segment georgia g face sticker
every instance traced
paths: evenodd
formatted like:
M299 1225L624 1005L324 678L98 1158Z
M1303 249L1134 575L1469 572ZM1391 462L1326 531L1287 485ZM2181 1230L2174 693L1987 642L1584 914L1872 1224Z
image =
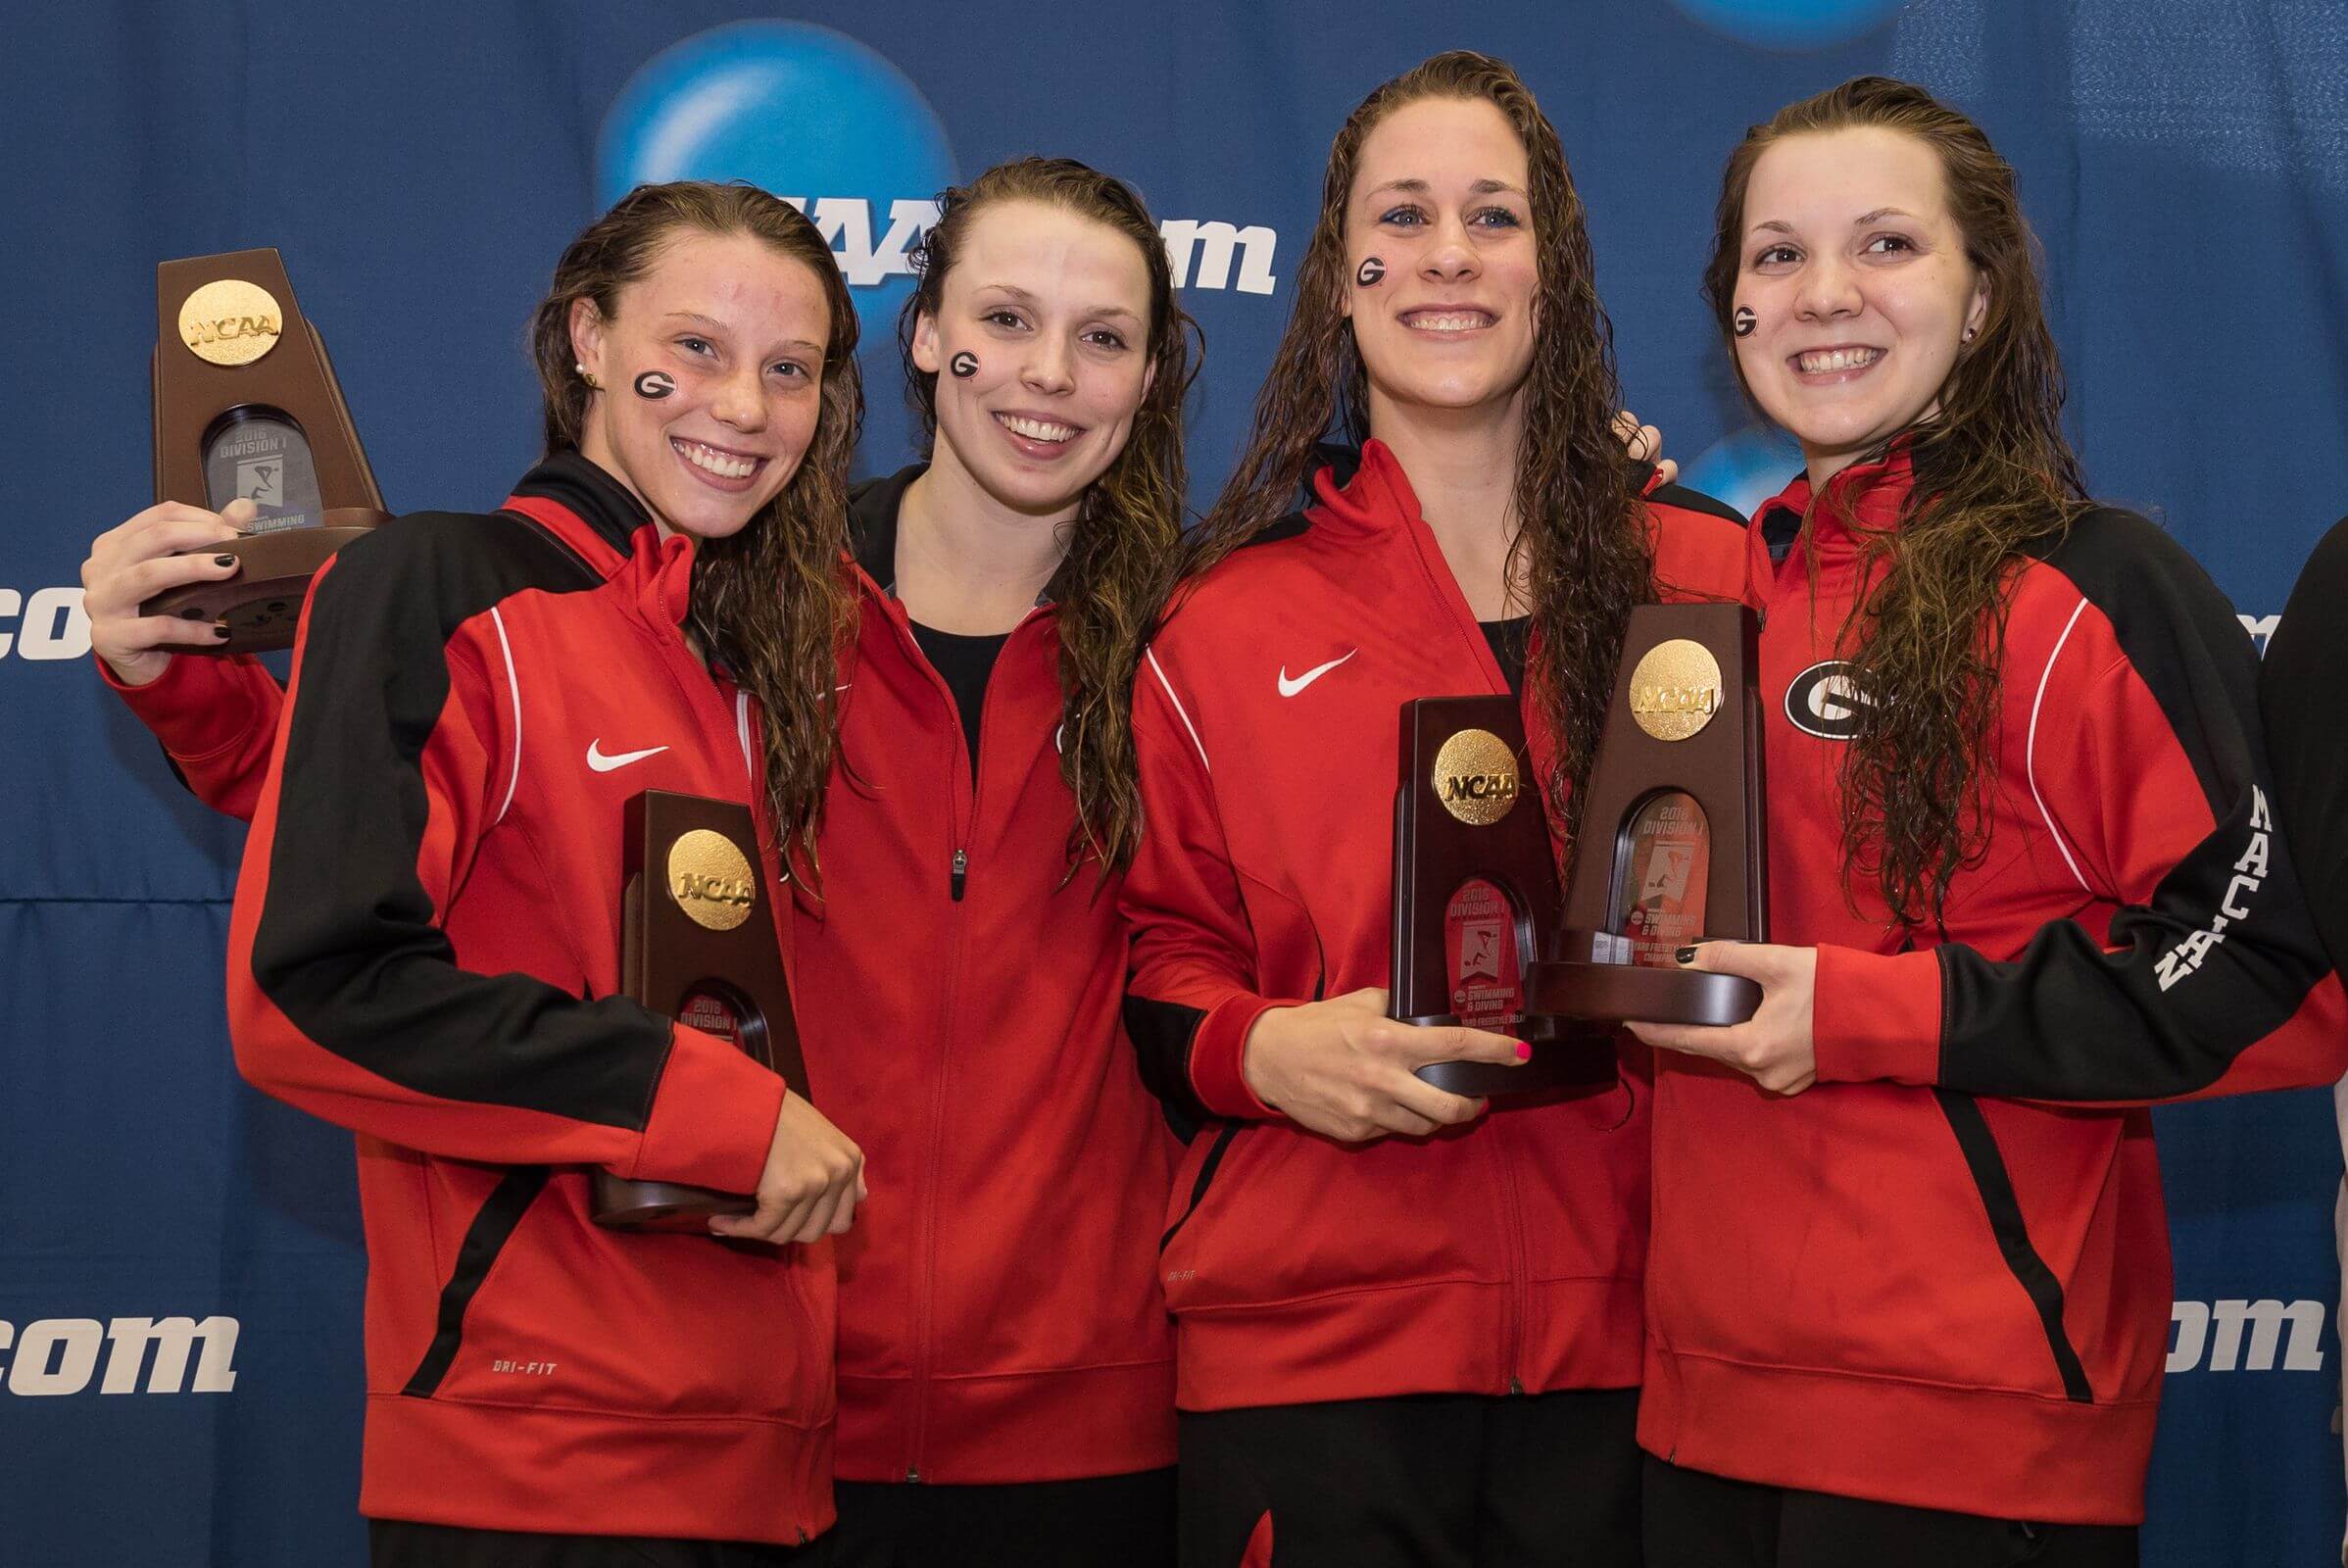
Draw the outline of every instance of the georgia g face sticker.
M1822 739L1847 742L1856 736L1866 708L1871 704L1850 676L1854 666L1847 661L1825 661L1804 669L1788 684L1784 705L1787 718L1798 729Z

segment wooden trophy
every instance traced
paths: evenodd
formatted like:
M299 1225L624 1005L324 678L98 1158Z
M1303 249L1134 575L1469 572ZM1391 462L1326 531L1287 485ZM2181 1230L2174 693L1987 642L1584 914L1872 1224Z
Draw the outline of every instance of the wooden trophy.
M162 263L158 270L159 335L153 370L155 497L219 511L239 497L256 502L260 514L237 540L198 547L199 553L235 555L241 568L231 577L174 588L143 604L142 612L220 622L230 631L224 642L188 652L248 653L290 646L309 580L337 549L388 519L320 337L300 313L277 251L268 248Z
M764 906L752 813L742 805L662 791L645 791L625 805L622 982L626 994L654 1011L732 1043L780 1075L792 1091L807 1097L807 1083L771 910ZM753 1213L753 1199L675 1183L625 1180L599 1169L593 1176L592 1213L596 1223L616 1229L706 1233L709 1216Z
M1631 612L1618 685L1590 774L1558 942L1525 978L1528 1012L1586 1025L1631 1020L1723 1026L1751 1017L1762 990L1748 979L1681 968L1675 950L1707 939L1767 941L1763 741L1757 671L1758 621L1750 609L1735 604L1641 606Z
M1400 782L1396 793L1390 1011L1399 1021L1423 1025L1461 1025L1517 1035L1535 1047L1532 1060L1515 1066L1466 1061L1430 1062L1417 1076L1446 1091L1476 1097L1540 1090L1588 1095L1612 1086L1617 1072L1611 1044L1602 1033L1571 1030L1527 1012L1524 980L1562 906L1538 782L1528 760L1522 717L1513 696L1424 698L1401 705Z

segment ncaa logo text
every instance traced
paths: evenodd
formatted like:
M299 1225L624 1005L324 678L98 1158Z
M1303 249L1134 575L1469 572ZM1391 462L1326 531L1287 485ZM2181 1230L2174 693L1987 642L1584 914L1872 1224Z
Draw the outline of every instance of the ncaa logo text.
M869 288L913 272L908 251L938 219L938 204L928 199L897 198L889 203L885 227L875 220L874 204L861 198L785 196L785 203L807 215L834 251L845 279L853 286ZM1178 288L1226 289L1260 295L1272 295L1278 282L1272 271L1278 236L1272 227L1184 219L1163 220L1158 227L1168 255L1173 284Z
M83 590L78 587L45 587L25 594L11 588L0 588L0 659L12 656L33 661L73 661L87 657L91 648L89 624L83 604Z
M40 1319L19 1327L0 1319L0 1362L4 1362L6 1393L23 1396L70 1396L86 1392L95 1379L100 1395L133 1394L225 1393L233 1390L236 1376L232 1364L239 1332L238 1319L215 1314L198 1321L189 1317L116 1317L103 1324L90 1318Z
M725 24L680 39L639 67L608 109L596 140L596 186L607 205L639 183L684 179L744 180L777 194L810 219L833 249L867 324L883 321L910 288L909 250L937 218L935 195L956 179L956 163L946 127L918 85L884 55L847 34L808 23L759 19ZM1160 223L1176 286L1271 295L1276 233L1268 226L1176 218Z
M2165 1369L2172 1374L2200 1370L2220 1372L2275 1370L2279 1348L2281 1370L2317 1372L2324 1367L2321 1337L2327 1313L2324 1302L2303 1299L2287 1302L2271 1299L2224 1299L2208 1302L2177 1300L2173 1303L2173 1335Z

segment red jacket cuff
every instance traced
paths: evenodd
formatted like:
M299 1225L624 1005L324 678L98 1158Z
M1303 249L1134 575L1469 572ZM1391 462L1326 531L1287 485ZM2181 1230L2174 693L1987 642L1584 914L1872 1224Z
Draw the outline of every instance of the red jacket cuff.
M102 657L92 656L106 684L114 690L144 726L155 734L169 756L180 762L200 761L243 743L250 710L247 705L220 700L235 684L220 677L227 673L222 662L206 655L174 654L156 680L136 687L123 683Z
M732 1045L679 1023L673 1026L672 1046L644 1129L633 1167L619 1174L629 1179L682 1183L731 1194L753 1194L764 1169L786 1088L782 1079Z
M1257 1019L1278 1004L1258 996L1245 993L1216 1005L1205 1014L1192 1042L1189 1064L1194 1091L1208 1111L1219 1116L1241 1119L1270 1119L1280 1114L1260 1101L1245 1081L1244 1064L1247 1037Z
M1816 1076L1821 1081L1889 1081L1927 1088L1937 1084L1941 1042L1941 974L1937 954L1930 949L1886 956L1839 947L1820 947L1814 988L1813 1037Z

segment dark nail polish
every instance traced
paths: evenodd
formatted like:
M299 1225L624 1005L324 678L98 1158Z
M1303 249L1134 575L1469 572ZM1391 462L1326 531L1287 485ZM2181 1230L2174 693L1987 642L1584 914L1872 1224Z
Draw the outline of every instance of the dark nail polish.
M216 623L212 629L217 640L225 641L230 637L231 633L230 629L227 625L220 623Z
M234 555L226 554L220 554L214 557L214 564L224 567L233 566L237 564L237 559Z
M1692 946L1678 948L1674 956L1677 962L1684 965L1691 963L1696 956L1696 948Z

